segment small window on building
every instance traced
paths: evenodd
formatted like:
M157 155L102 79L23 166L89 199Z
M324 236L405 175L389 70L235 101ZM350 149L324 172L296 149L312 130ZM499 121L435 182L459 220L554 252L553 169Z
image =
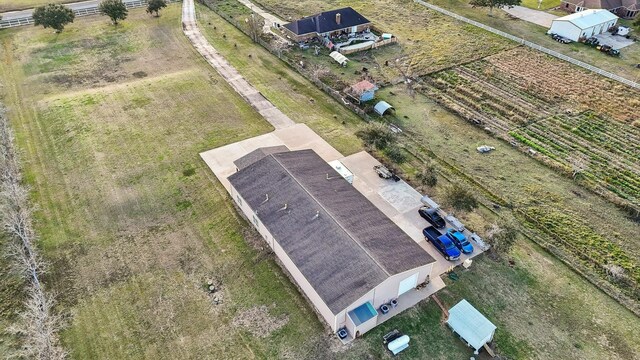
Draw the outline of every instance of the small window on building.
M236 199L238 204L238 205L242 206L242 200L240 196L241 195L237 195Z

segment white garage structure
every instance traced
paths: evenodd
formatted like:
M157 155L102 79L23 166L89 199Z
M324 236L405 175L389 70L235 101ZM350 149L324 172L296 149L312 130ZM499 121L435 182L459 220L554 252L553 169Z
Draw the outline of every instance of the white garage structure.
M492 340L495 334L496 326L492 323L482 314L471 305L467 300L463 299L457 304L449 310L449 317L446 324L463 340L471 347L475 350L475 354L478 354L479 350Z
M616 25L618 17L607 10L601 9L591 9L578 12L562 17L553 20L551 27L548 33L554 33L577 42L582 38L586 39L593 36L607 32L612 27Z

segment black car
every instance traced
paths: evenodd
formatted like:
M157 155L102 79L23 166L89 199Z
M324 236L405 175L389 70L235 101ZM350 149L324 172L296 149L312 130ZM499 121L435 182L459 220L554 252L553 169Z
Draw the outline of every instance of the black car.
M418 210L421 217L428 221L432 225L436 228L440 229L446 226L445 220L440 216L437 210L432 208L423 207Z
M557 34L552 34L551 37L555 40L561 43L567 44L572 42L573 41L569 39L561 36Z

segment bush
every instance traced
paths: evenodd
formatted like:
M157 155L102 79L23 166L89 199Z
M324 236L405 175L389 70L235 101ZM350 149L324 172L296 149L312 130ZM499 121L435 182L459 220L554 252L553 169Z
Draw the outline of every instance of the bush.
M379 150L384 150L389 146L395 143L396 139L395 135L386 125L376 122L372 122L365 125L359 129L356 133L357 136L362 139L364 143L368 146L373 147Z
M432 164L428 164L423 170L416 175L417 180L423 185L427 186L432 187L436 186L438 180L435 166Z
M402 148L396 145L392 145L387 147L384 151L385 155L392 161L398 164L400 164L404 163L407 159L407 157Z
M512 225L507 223L501 227L494 223L487 233L487 237L489 241L492 246L493 251L499 254L506 254L510 252L517 239L517 232L516 228Z
M452 207L457 210L464 211L470 211L478 207L478 202L472 192L463 187L458 184L455 184L448 188L445 195L446 197L446 203Z

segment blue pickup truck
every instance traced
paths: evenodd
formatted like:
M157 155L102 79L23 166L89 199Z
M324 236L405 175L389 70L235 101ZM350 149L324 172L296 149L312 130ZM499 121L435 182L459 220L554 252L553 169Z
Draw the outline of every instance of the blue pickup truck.
M460 250L458 249L447 234L443 234L433 226L428 226L422 231L426 241L431 242L436 248L447 260L454 261L458 260L461 254Z

